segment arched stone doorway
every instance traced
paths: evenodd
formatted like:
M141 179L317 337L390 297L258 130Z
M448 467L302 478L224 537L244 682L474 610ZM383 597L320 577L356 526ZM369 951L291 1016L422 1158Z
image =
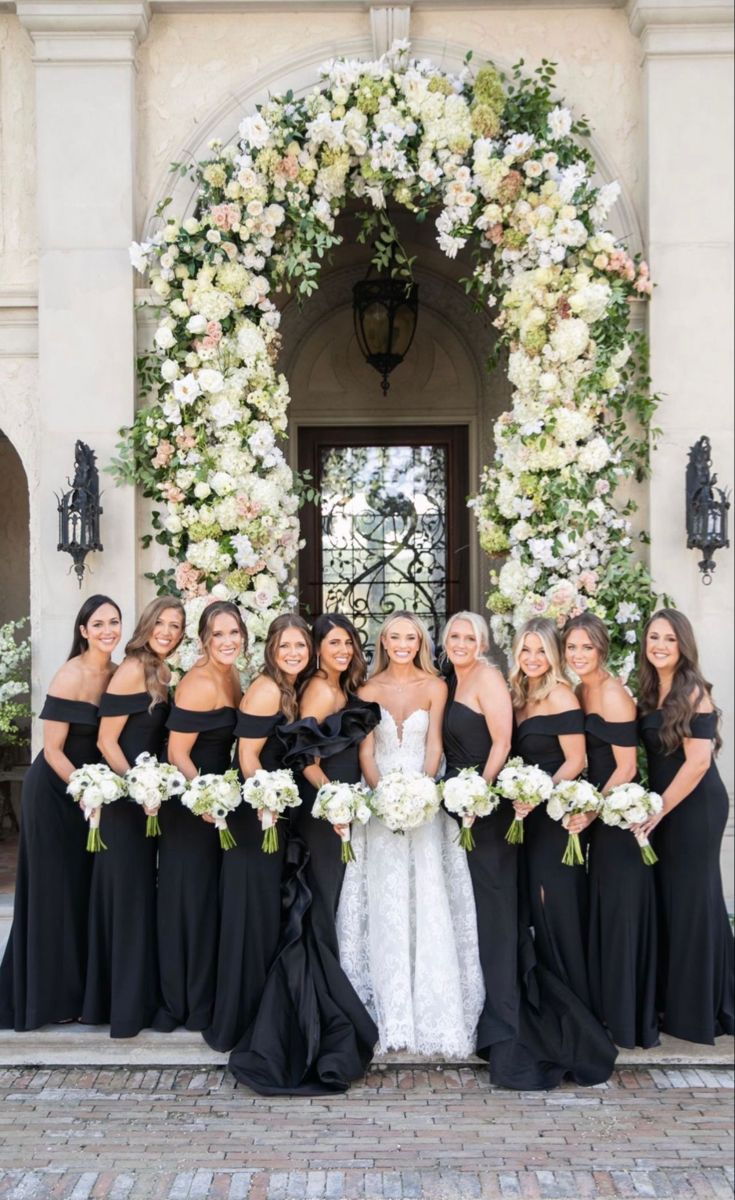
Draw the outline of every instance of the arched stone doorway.
M3 577L0 589L0 624L28 617L30 610L29 541L29 501L27 476L20 457L7 435L0 429L0 478L3 484L3 502L0 506L0 560L3 565Z
M481 468L491 458L493 423L509 403L509 386L504 371L488 372L486 362L495 341L490 312L477 313L460 282L471 266L460 258L452 263L436 249L433 232L402 217L400 234L409 254L417 256L413 274L419 287L419 316L414 341L404 362L391 374L388 394L383 397L377 372L364 362L354 333L351 288L368 270L369 251L355 242L349 216L344 219L344 242L322 275L318 292L301 308L291 302L284 311L281 328L284 348L281 362L291 393L288 454L293 469L308 470L322 498L302 508L302 535L307 542L299 561L299 597L308 613L339 607L356 617L362 633L372 642L380 610L407 607L422 614L436 633L447 614L463 606L483 610L491 563L482 552L466 506L467 497L477 490ZM392 488L409 514L394 514L386 489ZM330 483L333 471L347 476L340 495Z

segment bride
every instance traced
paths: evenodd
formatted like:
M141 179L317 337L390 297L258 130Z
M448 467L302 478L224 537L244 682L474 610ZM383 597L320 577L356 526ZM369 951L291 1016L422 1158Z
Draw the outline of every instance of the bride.
M456 826L442 809L430 823L405 834L394 834L375 817L366 828L354 828L353 843L356 861L347 867L337 918L341 964L380 1029L380 1052L400 1050L460 1057L473 1052L476 1025L485 995L479 960L474 899L465 852L456 844ZM428 631L416 616L400 611L387 619L381 628L371 677L358 693L361 699L376 702L381 707L382 721L360 746L360 762L365 781L373 788L383 774L398 767L436 777L442 757L441 724L448 690L431 663Z

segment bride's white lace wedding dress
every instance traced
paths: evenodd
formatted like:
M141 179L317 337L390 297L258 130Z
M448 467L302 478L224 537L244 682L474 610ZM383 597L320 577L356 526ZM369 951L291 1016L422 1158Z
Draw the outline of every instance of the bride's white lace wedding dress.
M353 845L356 861L347 866L338 910L337 925L342 966L380 1030L379 1051L401 1050L460 1057L473 1051L476 1024L484 1001L484 986L479 960L474 898L465 852L456 844L457 826L442 809L430 823L406 834L394 833L374 817L365 828L353 826ZM419 708L407 717L400 732L391 714L382 707L382 720L375 730L376 762L381 775L395 768L422 771L429 723L428 711Z

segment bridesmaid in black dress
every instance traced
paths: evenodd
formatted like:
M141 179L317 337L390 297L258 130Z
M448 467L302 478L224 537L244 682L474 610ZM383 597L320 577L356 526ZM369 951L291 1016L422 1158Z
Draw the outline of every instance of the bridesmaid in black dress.
M44 747L25 776L22 797L22 812L13 924L0 971L0 1027L24 1032L47 1024L78 1020L82 1007L87 949L87 920L92 857L86 850L86 823L80 808L65 791L72 772L83 764L99 762L97 707L115 669L111 656L121 637L121 613L116 603L104 595L94 595L85 602L77 615L70 657L52 679L41 715L44 723Z
M158 964L156 926L156 839L145 837L146 813L140 805L126 798L102 807L100 831L108 850L95 855L90 896L88 961L82 1019L85 1024L110 1024L111 1037L131 1037L150 1025L158 1006ZM157 598L146 607L125 650L126 656L101 701L98 745L106 763L121 776L134 764L137 756L145 751L160 759L164 752L169 704L170 671L165 661L176 649L184 635L185 613L181 600L166 596Z
M472 825L476 846L467 856L476 900L479 949L487 996L477 1029L477 1053L489 1063L491 1081L494 1085L523 1090L551 1089L567 1078L585 1086L607 1081L615 1062L615 1050L604 1029L559 977L536 962L525 906L518 903L519 848L504 839L514 814L510 802L502 799L496 812ZM513 718L511 701L504 679L483 659L490 640L486 623L477 614L460 613L449 620L442 639L445 653L454 670L449 680L449 697L444 716L444 745L448 779L465 767L474 767L492 781L504 764L510 744Z
M655 996L657 939L654 871L643 862L638 845L631 831L610 827L592 815L581 819L590 824L588 969L593 1011L607 1027L618 1046L650 1048L659 1042ZM562 635L566 663L580 680L577 692L585 717L588 780L603 793L637 778L637 730L635 702L620 680L605 670L610 640L602 620L588 611L568 621Z
M562 859L567 840L567 830L549 818L543 803L531 811L516 803L517 814L526 816L522 856L522 902L528 905L529 922L533 929L536 955L540 963L564 982L587 1008L591 1007L587 972L588 908L586 868L564 866ZM532 618L523 625L514 638L510 687L516 722L513 749L526 763L539 766L556 782L578 778L585 766L584 715L563 670L559 640L555 625L546 618ZM584 832L585 817L572 817L568 831L580 833L584 852L590 835Z
M210 1047L227 1052L240 1040L255 1016L269 968L277 949L281 916L281 882L289 819L288 811L279 821L279 852L266 855L261 848L263 833L258 813L245 802L228 818L228 825L238 845L223 855L220 879L220 921L216 992L212 1024L202 1033ZM237 740L234 765L238 767L241 779L247 779L261 768L270 772L282 767L285 748L279 736L280 727L298 717L298 683L311 661L313 644L309 627L301 617L286 613L272 621L266 640L263 672L257 676L242 699L235 729Z
M366 665L354 626L340 614L324 614L315 620L313 634L318 663L302 694L299 720L280 730L286 746L284 765L301 772L299 784L303 805L293 811L284 885L284 922L278 954L270 970L259 1010L247 1034L231 1054L229 1065L236 1078L261 1094L319 1094L343 1091L365 1072L379 1033L340 965L335 921L344 871L339 830L310 815L317 789L327 781L359 782L359 744L380 720L378 705L358 700L354 693L365 679Z
M733 940L723 896L720 863L721 844L728 814L728 796L713 759L721 744L710 684L702 677L692 625L682 613L664 608L652 616L645 626L639 671L641 737L647 751L650 787L664 798L663 812L638 827L646 835L656 830L652 843L660 860L656 866L660 917L659 1000L663 1031L681 1039L712 1045L716 1036L735 1032Z
M196 816L174 796L161 806L157 906L161 1005L154 1021L154 1028L167 1032L182 1024L189 1030L203 1031L212 1023L217 965L218 895L222 852L211 818ZM247 645L247 631L237 605L217 600L202 611L198 631L203 656L179 683L168 721L168 758L190 781L199 774L224 773L231 765L234 730L241 691L237 660Z
M474 849L467 857L476 903L480 960L486 987L486 998L477 1029L477 1053L487 1059L492 1045L515 1035L517 1028L519 994L518 963L518 849L507 842L504 835L514 816L510 802L503 798L496 812L473 823ZM443 739L446 764L445 779L454 778L463 768L473 767L492 784L507 760L511 744L513 713L507 685L499 670L484 658L490 645L485 619L473 613L459 612L449 619L442 635L444 653L453 670L448 679L449 693L443 717Z

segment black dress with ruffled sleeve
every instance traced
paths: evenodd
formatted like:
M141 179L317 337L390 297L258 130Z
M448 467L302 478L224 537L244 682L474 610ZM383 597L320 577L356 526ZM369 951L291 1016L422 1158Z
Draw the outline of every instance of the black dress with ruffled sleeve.
M659 962L658 1003L662 1016L661 1030L678 1038L711 1045L717 1035L735 1033L735 1008L733 978L733 938L723 896L720 862L721 845L729 811L728 795L714 760L696 787L658 824L650 838L659 860L655 867L659 909ZM642 716L638 728L647 753L650 785L655 792L664 793L685 761L683 745L666 754L660 741L661 709ZM691 738L713 740L716 730L716 713L696 713L691 720Z
M549 1090L568 1078L581 1085L594 1085L608 1080L616 1057L614 1046L602 1026L560 978L537 963L524 905L518 904L519 848L504 839L514 815L510 801L502 800L496 812L475 822L473 829L476 845L467 857L476 900L480 957L486 989L486 1000L477 1029L477 1053L488 1062L492 1084L517 1090ZM449 680L449 699L445 709L443 735L448 779L467 766L482 770L491 750L491 737L483 715L454 700L455 685Z
M78 1019L82 1008L87 950L87 915L93 856L86 851L87 824L79 806L66 792L66 784L39 753L23 781L21 826L16 881L13 924L0 971L0 1026L23 1032L47 1024ZM45 720L69 724L63 752L76 768L101 761L97 746L98 726L97 705L47 695L40 717Z
M153 1023L155 1030L169 1031L181 1025L192 1031L205 1029L211 1024L215 993L219 915L219 878L222 854L216 828L186 808L178 797L172 797L161 806L159 821L157 921L161 1003ZM222 774L230 767L237 709L227 705L207 712L184 709L174 704L167 721L167 730L197 734L190 756L200 774Z
M124 798L102 808L100 832L107 849L95 855L90 896L88 962L82 1021L87 1024L110 1024L111 1037L132 1037L151 1024L159 1003L156 921L156 839L145 837L146 817L143 807L131 800ZM152 697L145 691L129 695L105 694L100 702L99 717L127 717L118 745L131 767L139 754L146 752L159 759L164 751L169 702L157 703L151 709Z
M591 1007L587 968L588 916L588 891L586 866L564 866L562 860L568 837L567 830L547 815L546 806L542 803L534 809L524 822L524 840L521 856L521 902L527 904L538 960L568 986L586 1007ZM565 735L584 734L584 716L580 708L554 714L531 716L515 728L514 753L520 755L525 763L538 766L552 777L565 761L559 738ZM585 856L589 839L589 829L579 836Z
M340 965L335 923L343 872L340 840L328 823L310 816L315 790L302 775L297 776L303 805L294 811L285 857L282 929L277 953L267 977L261 1002L252 1024L230 1056L229 1067L237 1079L262 1095L294 1094L313 1095L341 1092L364 1074L379 1036L377 1029ZM298 771L319 758L330 781L359 782L359 744L380 720L379 706L351 697L344 709L320 724L309 718L281 728L285 748L284 765Z
M630 831L605 825L598 817L590 826L589 879L589 925L588 970L593 1011L604 1022L618 1046L651 1048L659 1043L656 1003L656 971L657 939L654 871L643 862L638 844ZM611 722L592 712L585 717L588 780L601 791L616 769L613 746L633 747L637 745L637 721Z
M256 1013L268 970L277 949L281 917L281 882L289 822L288 813L278 820L279 851L267 855L261 848L263 832L256 810L243 802L228 818L228 825L237 845L222 856L219 891L220 903L218 960L214 1009L211 1025L203 1031L204 1038L213 1049L226 1052L233 1048L249 1027ZM237 739L265 740L259 756L262 769L272 771L282 768L285 749L278 730L286 722L282 713L261 716L238 712L234 733ZM236 741L233 765L239 770L238 745Z

